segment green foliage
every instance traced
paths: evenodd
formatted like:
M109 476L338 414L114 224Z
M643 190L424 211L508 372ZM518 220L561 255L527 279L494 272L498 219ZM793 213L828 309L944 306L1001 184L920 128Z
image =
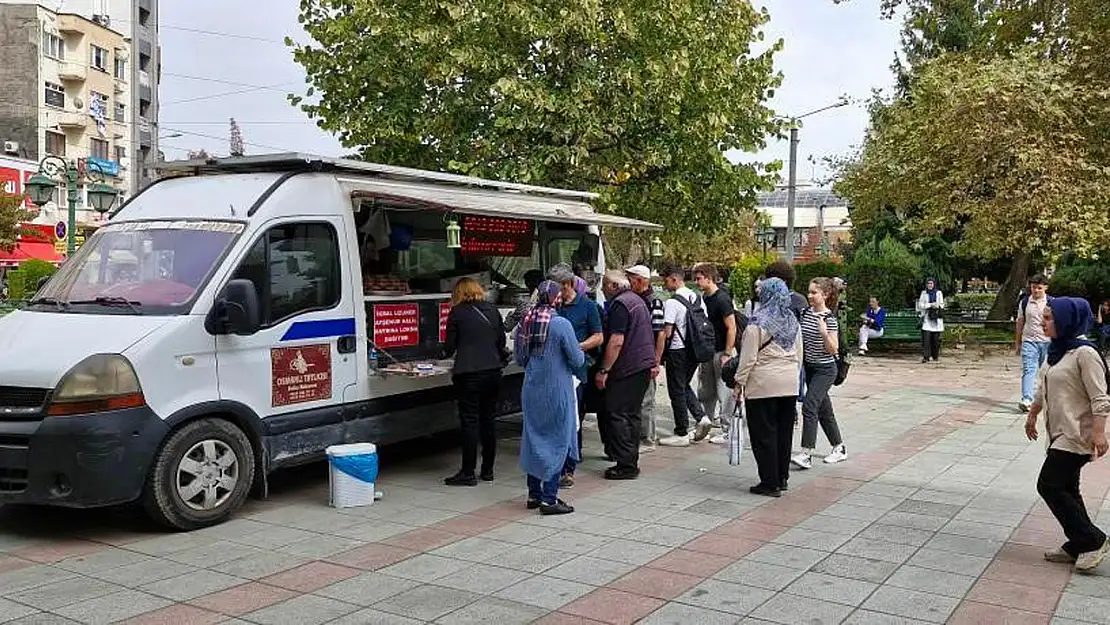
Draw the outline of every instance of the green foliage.
M891 238L885 238L877 246L871 245L858 247L851 263L846 267L848 285L848 304L855 310L865 310L869 296L878 296L881 305L889 311L912 307L920 291L921 279L921 261L906 246Z
M764 262L762 255L750 255L736 263L731 268L728 284L730 292L735 302L744 302L753 297L752 289L754 285L754 281L762 275L764 269L768 263Z
M826 259L819 259L808 262L801 262L794 265L796 273L795 283L792 285L793 289L801 293L806 293L811 280L817 277L843 277L844 267L839 263Z
M1103 301L1110 300L1110 267L1098 264L1083 264L1060 267L1050 280L1049 293L1055 296L1069 296L1086 298L1094 307Z
M996 298L994 293L953 293L949 296L949 291L945 291L945 300L947 308L954 313L958 312L979 311L986 311L991 308Z
M26 209L23 196L0 192L0 249L10 251L17 245L18 225L33 218L31 212Z
M40 280L51 276L57 271L57 267L48 262L36 259L32 259L22 262L15 270L8 272L7 277L9 285L9 298L15 300L27 299L35 294Z
M301 0L299 19L313 43L292 45L294 60L304 68L309 87L303 97L291 97L322 129L336 133L345 147L356 149L365 160L521 182L600 192L598 209L656 222L678 231L714 232L725 220L754 205L756 192L781 165L732 164L723 156L726 150L758 151L783 126L765 102L782 80L772 62L783 43L760 44L769 15L746 0L667 0L647 4L631 0L544 2L520 0Z

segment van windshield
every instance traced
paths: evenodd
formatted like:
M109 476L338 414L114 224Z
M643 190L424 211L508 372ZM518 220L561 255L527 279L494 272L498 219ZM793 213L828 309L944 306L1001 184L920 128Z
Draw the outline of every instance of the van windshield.
M180 314L187 311L198 292L207 281L234 240L243 232L245 225L237 222L199 221L153 221L110 224L99 229L89 240L38 292L29 305L35 310L76 313L119 314Z

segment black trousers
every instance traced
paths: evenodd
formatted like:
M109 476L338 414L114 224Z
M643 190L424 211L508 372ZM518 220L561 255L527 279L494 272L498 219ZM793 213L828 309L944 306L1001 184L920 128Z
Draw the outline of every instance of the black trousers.
M501 370L484 371L458 374L453 377L453 383L457 396L458 412L462 430L462 457L461 472L470 475L475 473L480 442L482 451L482 473L492 473L495 461L497 444L496 440L495 419L496 407L500 389Z
M689 416L692 415L696 421L701 419L706 413L691 384L698 367L698 363L691 353L683 349L667 350L664 354L664 360L666 371L667 390L673 413L675 426L674 431L674 436L684 436L688 434L689 422Z
M787 485L789 473L796 400L795 396L749 399L745 401L746 417L751 447L760 479L760 485L769 488L781 488Z
M923 359L928 360L939 360L941 345L941 332L935 332L922 330L922 349Z
M646 370L618 379L608 379L605 392L606 408L604 415L598 416L607 420L606 434L608 453L616 463L616 468L622 470L638 469L639 447L641 435L641 412L644 395L647 390L650 378L650 371Z
M803 368L806 384L802 407L803 426L800 446L805 449L815 449L818 423L824 432L831 446L835 447L843 443L842 438L829 393L837 374L837 365L833 363L804 363Z
M1094 525L1083 502L1079 486L1081 468L1090 461L1090 455L1082 455L1056 449L1049 449L1042 467L1037 484L1038 492L1062 527L1067 541L1063 546L1064 551L1073 556L1099 549L1107 538L1104 532Z

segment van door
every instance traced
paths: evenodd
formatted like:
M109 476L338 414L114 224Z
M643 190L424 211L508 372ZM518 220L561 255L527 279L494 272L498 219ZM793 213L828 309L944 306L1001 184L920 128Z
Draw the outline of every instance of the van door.
M259 294L262 329L252 336L219 335L216 340L218 379L220 398L245 404L266 421L266 434L274 436L317 427L319 445L341 441L342 405L345 389L356 383L357 369L356 311L358 295L343 278L343 267L350 267L342 217L293 217L277 220L261 232L240 261L231 279L248 279L254 283ZM271 455L280 454L282 450L271 450ZM303 449L310 453L320 449Z

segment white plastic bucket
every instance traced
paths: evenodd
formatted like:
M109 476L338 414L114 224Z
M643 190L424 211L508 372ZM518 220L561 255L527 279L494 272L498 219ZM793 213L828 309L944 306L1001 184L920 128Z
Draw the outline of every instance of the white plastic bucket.
M377 471L377 458L376 445L369 443L356 443L331 446L326 449L329 463L329 483L330 487L329 504L333 507L342 508L371 505L375 497L375 482ZM359 460L372 461L373 469L370 475L356 476L336 465Z

